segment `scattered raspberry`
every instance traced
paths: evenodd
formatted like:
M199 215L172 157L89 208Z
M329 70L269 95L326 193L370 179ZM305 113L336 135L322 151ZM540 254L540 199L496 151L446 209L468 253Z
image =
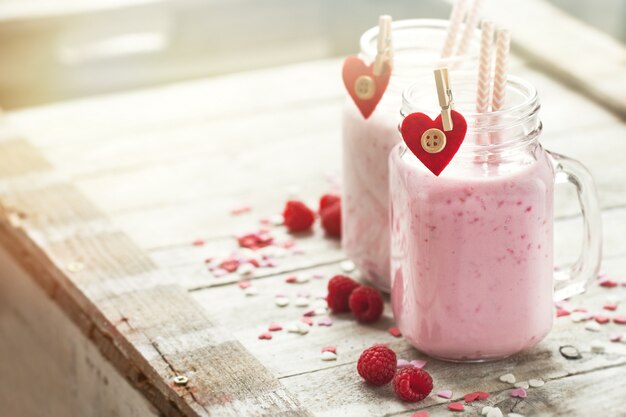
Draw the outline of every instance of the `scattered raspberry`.
M389 383L394 377L397 361L395 352L384 345L374 345L363 352L360 357L357 364L357 370L360 376L367 382L373 385L379 386Z
M381 293L374 288L362 286L354 290L350 296L349 301L349 307L358 321L365 322L373 322L378 320L382 314L384 305Z
M321 197L319 204L319 212L321 213L324 209L332 206L340 202L342 198L338 195L334 194L326 194Z
M329 307L333 313L340 313L350 311L349 302L350 295L353 291L360 286L356 281L346 276L340 275L336 275L328 281L328 291L327 302Z
M412 367L407 367L398 371L393 381L393 387L396 394L402 401L416 402L421 401L429 395L433 387L433 381L431 376L425 370Z
M337 238L341 238L341 207L340 203L336 203L324 209L320 212L321 222L323 228L328 236Z
M309 230L313 225L315 218L314 212L303 203L299 201L288 201L283 211L284 223L289 232L301 232Z

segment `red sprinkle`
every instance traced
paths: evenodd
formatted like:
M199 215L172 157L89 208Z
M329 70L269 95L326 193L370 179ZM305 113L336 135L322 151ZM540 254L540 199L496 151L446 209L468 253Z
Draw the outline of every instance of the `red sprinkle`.
M464 400L466 403L470 403L477 400L479 396L479 392L474 392L464 395Z
M200 239L198 239L192 242L193 247L194 246L203 246L205 244L204 240Z
M238 267L239 265L239 261L235 260L225 260L218 266L221 268L230 273L234 272Z
M292 276L285 279L285 282L290 284L295 283L299 282L298 281L297 277L293 276Z
M612 319L614 323L619 324L626 324L626 316L617 316Z
M301 322L308 324L309 326L313 326L314 324L313 320L311 318L307 317L302 317L301 320Z
M562 309L557 309L557 314L556 312L557 317L561 317L568 316L571 314L569 311Z
M490 396L490 394L486 392L478 391L478 400L484 400L489 398Z
M251 233L238 237L238 242L241 247L247 248L255 250L265 247L271 244L273 240L272 237L255 233Z
M613 288L617 286L618 284L617 282L609 279L604 279L600 281L599 280L599 285L606 288Z
M607 304L602 307L606 310L613 311L615 311L617 308L617 304Z
M271 324L268 327L269 332L280 331L284 328L278 324Z
M259 335L258 338L262 340L271 340L272 338L273 337L271 333L267 333L267 332Z
M412 414L412 417L429 417L429 415L428 411L419 411Z
M609 322L611 320L607 317L603 316L595 316L594 318L597 323L601 324L605 324Z
M336 346L324 346L326 347L322 347L321 352L331 352L336 354Z
M392 336L397 337L401 337L401 332L398 327L390 327L388 330L388 331Z
M237 282L239 283L238 284L239 288L244 289L249 288L251 285L252 284L250 280L241 280Z
M464 411L464 406L462 403L458 402L455 402L448 404L448 409L452 411Z

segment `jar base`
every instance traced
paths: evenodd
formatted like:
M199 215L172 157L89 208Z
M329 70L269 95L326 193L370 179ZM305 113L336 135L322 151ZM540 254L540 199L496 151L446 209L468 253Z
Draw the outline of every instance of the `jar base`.
M424 352L426 354L430 357L434 359L446 362L453 363L485 363L494 362L506 359L515 354L513 353L501 356L488 357L484 358L466 358L468 359L460 358L448 358L426 353Z

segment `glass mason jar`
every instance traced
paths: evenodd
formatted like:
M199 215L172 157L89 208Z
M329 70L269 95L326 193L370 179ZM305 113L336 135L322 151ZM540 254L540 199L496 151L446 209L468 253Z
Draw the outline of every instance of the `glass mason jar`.
M519 78L510 77L507 85L506 102L504 110L482 114L474 114L476 77L450 77L457 110L466 117L468 125L467 135L458 152L444 171L437 178L401 143L390 153L392 308L399 327L408 341L422 352L437 358L454 361L481 361L502 358L533 346L545 337L552 328L556 302L583 292L589 279L597 275L601 256L601 219L594 183L588 171L578 162L544 150L538 141L543 127L539 118L539 101L535 88ZM584 241L581 255L564 280L555 280L553 257L553 196L555 180L566 179L576 186L584 220ZM418 110L436 118L439 110L434 80L425 88L426 81L405 89L401 113L405 116Z
M399 109L402 99L402 90L420 76L431 73L434 68L444 65L451 67L461 67L467 65L475 65L480 31L476 31L465 58L459 56L441 59L440 54L447 31L448 20L415 19L392 22L392 41L394 52L392 75L386 91L376 109L368 119L364 119L353 101L348 97L343 108L342 123L343 148L342 215L342 245L346 254L355 264L364 278L373 285L386 292L390 290L389 268L388 161L389 151L402 140L397 129L400 118ZM365 31L360 40L361 50L360 56L367 64L374 61L377 50L378 26Z

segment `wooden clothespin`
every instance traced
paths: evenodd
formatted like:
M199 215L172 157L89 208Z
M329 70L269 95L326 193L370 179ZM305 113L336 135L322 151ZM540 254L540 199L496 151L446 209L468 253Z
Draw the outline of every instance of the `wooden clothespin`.
M384 61L391 59L393 54L392 45L392 32L391 28L392 18L388 15L381 15L379 18L379 31L377 39L377 54L375 60L373 72L377 77L382 73Z
M454 107L453 98L448 76L448 69L444 67L445 68L439 68L434 70L435 79L438 96L439 104L441 108L442 123L444 131L451 131L453 128L453 124L451 115L451 111Z

